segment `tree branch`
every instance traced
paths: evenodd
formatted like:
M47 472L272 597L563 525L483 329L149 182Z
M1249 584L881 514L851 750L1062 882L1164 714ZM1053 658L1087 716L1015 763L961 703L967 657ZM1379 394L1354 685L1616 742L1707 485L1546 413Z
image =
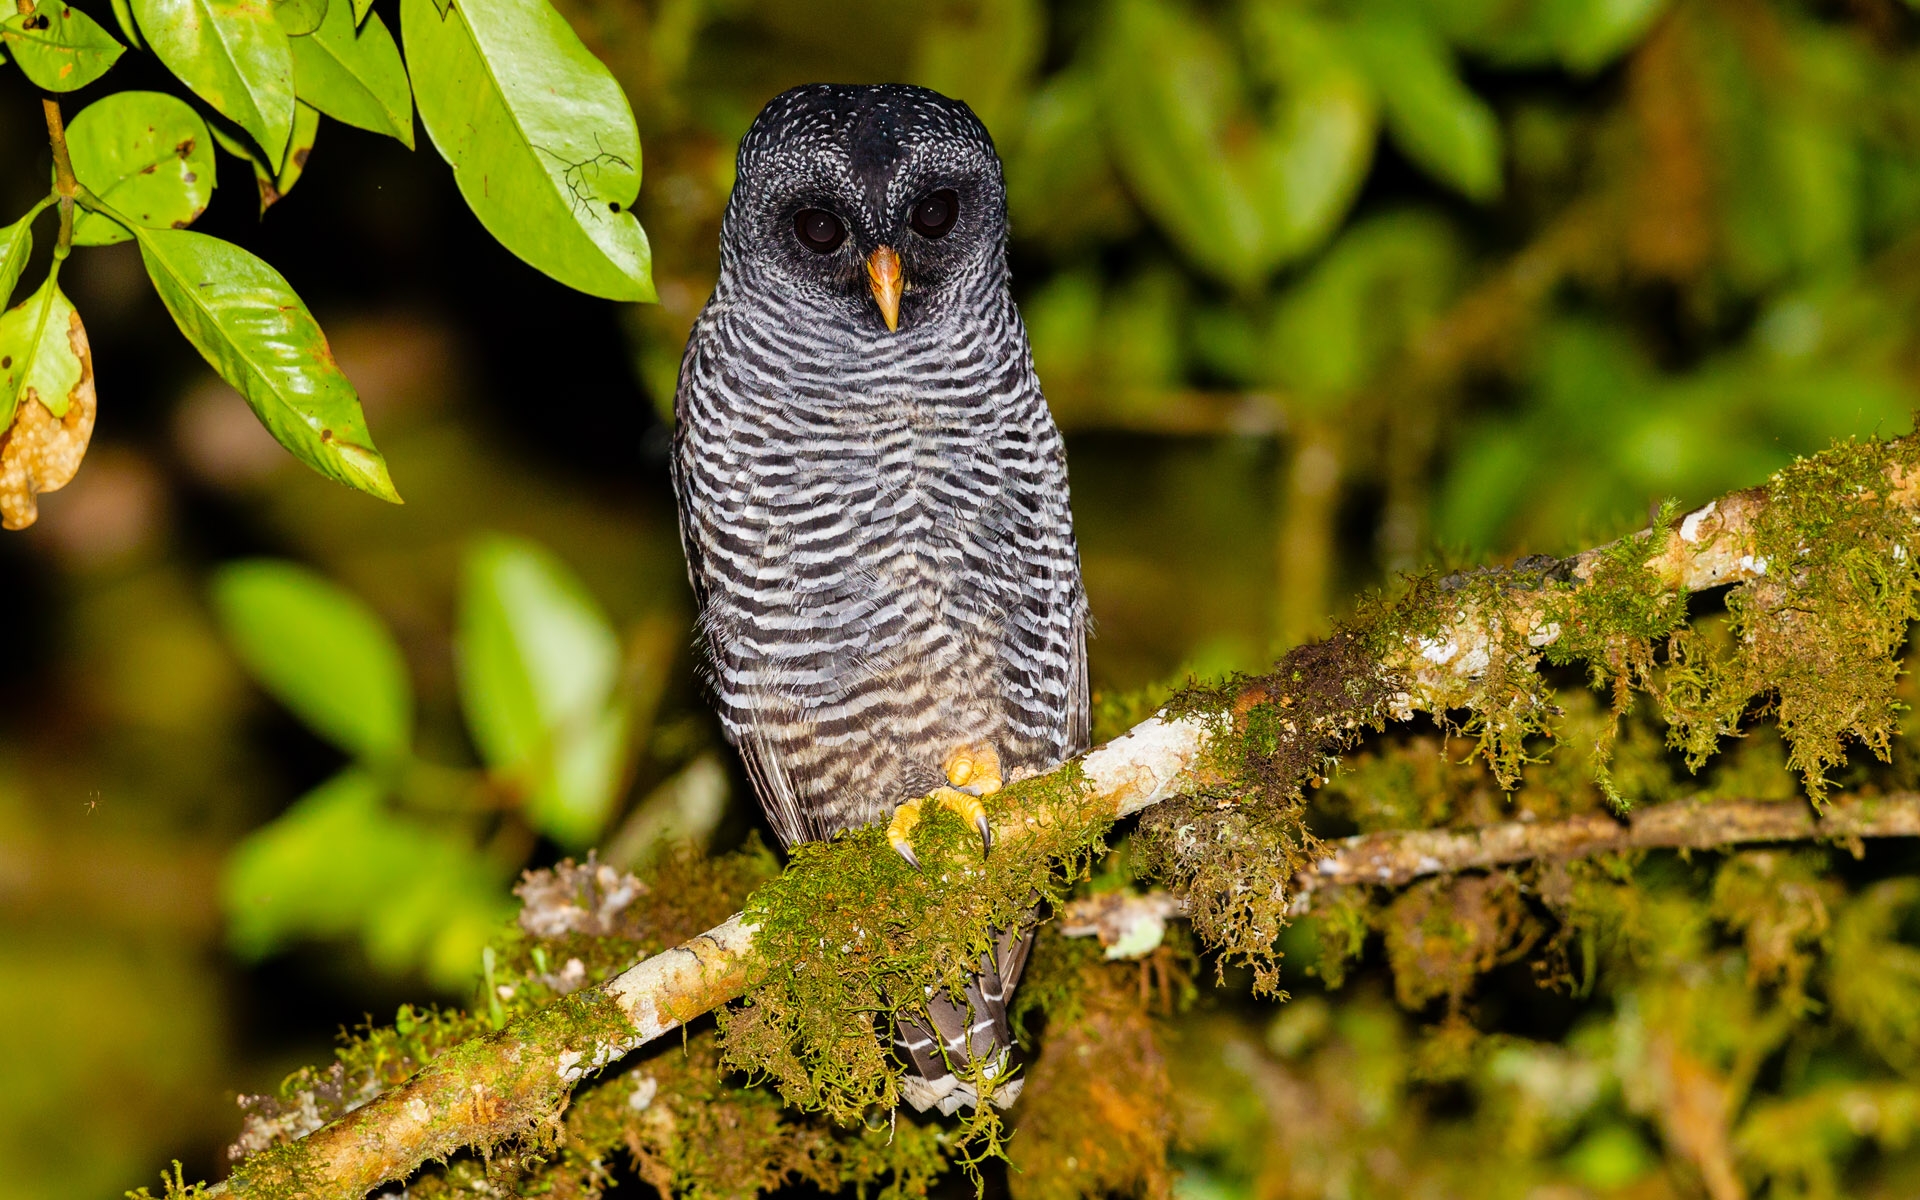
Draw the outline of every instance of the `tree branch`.
M1314 892L1329 887L1357 885L1400 886L1428 876L1529 861L1568 861L1610 852L1638 849L1715 849L1754 843L1920 836L1920 794L1905 792L1882 796L1835 798L1817 813L1805 800L1777 801L1739 800L1683 801L1647 807L1622 818L1600 813L1582 814L1550 822L1509 822L1475 828L1383 832L1351 837L1330 844L1330 853L1310 869L1297 874L1292 913L1302 915L1310 909Z
M753 927L737 915L711 931L639 964L599 988L567 997L495 1033L449 1050L407 1081L300 1141L249 1157L224 1187L232 1195L298 1194L347 1200L458 1148L550 1126L575 1082L631 1050L744 993L766 968L753 954ZM991 809L997 839L1006 840L1069 818L1065 805L1095 805L1120 818L1176 796L1232 789L1210 756L1255 706L1278 714L1268 734L1299 762L1315 762L1365 722L1471 706L1484 679L1534 670L1542 653L1567 635L1546 605L1594 582L1625 542L1562 560L1537 560L1462 577L1450 616L1413 627L1368 631L1377 656L1351 636L1342 651L1347 696L1383 689L1390 698L1381 712L1312 699L1285 669L1214 698L1212 706L1178 716L1167 710L1043 778L1058 783L1078 769L1079 790L1010 787ZM1823 820L1794 805L1745 802L1660 806L1623 823L1601 815L1548 824L1372 836L1348 842L1295 885L1321 887L1340 882L1403 882L1422 874L1536 857L1569 857L1629 846L1703 846L1760 840L1920 833L1920 796L1838 803ZM1642 562L1654 578L1635 585L1671 597L1767 575L1755 528L1770 503L1767 489L1751 489L1712 502L1675 523ZM1920 506L1920 473L1903 466L1917 450L1913 437L1841 451L1876 454L1884 486L1851 495L1910 513Z

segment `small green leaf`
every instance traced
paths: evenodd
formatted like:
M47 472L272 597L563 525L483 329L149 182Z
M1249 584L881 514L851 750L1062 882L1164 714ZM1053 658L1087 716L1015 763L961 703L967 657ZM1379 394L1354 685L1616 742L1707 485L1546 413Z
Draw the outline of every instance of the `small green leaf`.
M199 217L211 199L216 177L213 146L205 123L186 102L164 93L134 91L109 94L82 111L68 128L68 141L74 170L79 182L121 215L149 228L185 227ZM73 241L82 245L105 245L126 241L132 236L111 218L96 212L81 212L76 219Z
M295 115L291 52L287 37L264 0L131 0L136 17L153 51L176 76L217 111L239 123L276 162L283 158Z
M374 0L353 0L351 5L356 24L363 23L372 9Z
M402 0L402 32L422 120L441 155L452 165L463 196L488 231L517 256L569 286L613 300L654 300L647 236L630 210L640 187L640 140L632 111L617 82L545 0L482 0L441 11L432 0Z
M92 18L61 0L40 0L30 14L17 13L0 21L0 42L4 42L21 69L34 84L51 91L66 92L86 86L101 77L124 52L125 47Z
M51 201L42 201L16 222L0 229L0 309L5 309L31 254L33 244L30 226Z
M377 15L357 29L345 3L330 7L324 22L309 36L292 40L296 92L300 99L346 124L395 137L412 149L414 144L413 100L405 65L391 33Z
M110 0L111 8L117 24L128 45L137 50L144 48L128 0Z
M303 938L359 937L374 965L389 973L422 967L440 987L455 989L472 984L484 946L514 909L505 885L509 872L485 856L460 834L407 817L390 809L380 782L363 770L349 769L295 802L287 812L245 838L225 865L220 884L230 943L241 956L255 960Z
M321 25L329 8L328 0L269 0L275 21L291 38L310 34Z
M253 171L260 201L260 213L263 217L269 208L285 196L304 173L304 168L316 139L320 118L318 111L303 102L297 106L294 127L289 141L286 166L277 172L268 166L259 150L240 132L217 121L210 125L214 141L229 154L248 163Z
M1389 132L1402 151L1433 175L1472 199L1487 200L1498 194L1501 186L1501 133L1498 119L1489 106L1460 80L1446 44L1414 16L1378 13L1353 22L1348 39L1380 95Z
M538 546L512 539L492 538L477 545L467 557L462 586L457 645L461 702L474 740L488 766L523 789L529 822L568 846L589 845L610 816L627 761L627 710L616 694L621 662L619 639L591 597L566 568Z
M252 560L222 567L212 586L212 600L228 639L255 679L318 733L363 761L390 762L408 753L412 736L412 697L403 657L387 628L361 600L316 573L288 561Z
M51 275L33 295L0 317L0 430L12 426L20 401L37 399L56 418L65 418L74 392L82 382L85 367L72 344L71 330L76 312Z
M1306 7L1251 3L1244 9L1243 56L1196 14L1160 0L1119 0L1104 35L1100 65L1105 124L1117 164L1142 206L1200 268L1237 288L1252 289L1282 264L1316 249L1335 228L1365 175L1378 123L1371 91L1319 17ZM1235 64L1242 59L1259 70L1255 77L1245 78Z
M1564 0L1544 9L1555 26L1554 37L1561 61L1576 73L1589 74L1601 68L1640 41L1652 24L1668 8L1668 0Z
M256 179L261 185L261 209L262 213L287 194L301 178L315 143L320 122L320 113L310 105L301 103L296 106L295 120L284 165L271 181L272 187L269 193L267 181Z
M240 247L191 231L136 229L143 259L159 294L181 330L223 378L241 392L271 434L292 453L326 477L398 504L385 462L374 447L354 389L336 363L324 335L308 309L276 270Z

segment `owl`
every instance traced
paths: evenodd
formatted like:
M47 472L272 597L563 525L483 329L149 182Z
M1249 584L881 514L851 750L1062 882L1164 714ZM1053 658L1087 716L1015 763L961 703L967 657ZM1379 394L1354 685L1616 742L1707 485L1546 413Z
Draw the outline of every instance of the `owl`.
M979 797L1088 748L1087 608L1072 525L1064 449L1035 374L1026 331L1009 291L1006 197L1001 165L989 134L967 105L918 87L809 85L779 95L758 115L739 147L736 180L722 223L718 285L692 330L679 373L672 463L679 518L713 698L768 820L786 846L884 823L894 846L914 865L911 831L927 804L950 807L975 825L989 854L992 833ZM1005 1069L1012 1040L1005 1009L1032 938L1028 927L1005 931L960 1003L935 996L922 1016L900 1021L896 1041L909 1065L902 1093L914 1106L951 1112L979 1101L965 1066L984 1063L989 1080ZM1008 1078L991 1098L1009 1104L1020 1081Z

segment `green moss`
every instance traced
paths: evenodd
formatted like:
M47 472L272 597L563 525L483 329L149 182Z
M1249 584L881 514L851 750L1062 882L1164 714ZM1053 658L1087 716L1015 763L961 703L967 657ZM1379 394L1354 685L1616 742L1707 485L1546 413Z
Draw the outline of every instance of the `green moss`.
M1028 1040L1030 1024L1041 1016L1052 1022L1078 1022L1085 1016L1081 1003L1086 972L1099 966L1104 958L1098 940L1090 937L1068 938L1059 935L1057 926L1047 925L1040 930L1009 1015L1022 1040Z
M1149 962L1104 962L1092 940L1042 936L1018 1001L1025 1015L1044 1009L1047 1035L1030 1070L1018 1113L1018 1136L1011 1142L1009 1185L1015 1200L1069 1200L1097 1196L1167 1197L1171 1184L1167 1152L1173 1133L1171 1084L1158 1023L1147 1009Z
M931 988L960 999L976 963L993 948L998 931L1029 923L1036 905L1058 902L1097 854L1111 815L1086 799L1083 781L1073 772L1013 784L986 802L1003 834L983 860L976 832L946 810L929 810L914 835L922 870L907 866L878 829L856 830L829 843L797 846L787 871L755 892L746 911L758 927L754 947L766 966L764 982L745 1001L720 1016L722 1063L757 1080L771 1080L788 1103L849 1126L898 1104L901 1063L889 1049L894 1019L917 1011ZM999 1151L1002 1132L998 1109L984 1104L964 1120L958 1141L966 1156ZM1003 814L1030 814L1032 825L1010 831Z
M185 1181L181 1162L175 1160L171 1165L171 1171L161 1171L162 1191L157 1199L146 1185L124 1193L126 1200L198 1200L208 1194L209 1185L202 1181L189 1184Z
M1349 970L1361 957L1374 924L1371 900L1364 888L1341 888L1317 896L1309 924L1313 936L1315 953L1311 972L1321 978L1328 988L1336 990L1345 984Z
M1352 632L1340 632L1322 642L1295 648L1265 676L1236 678L1212 687L1192 686L1174 697L1167 706L1171 715L1209 720L1215 726L1204 771L1219 782L1191 797L1157 806L1142 816L1133 844L1139 872L1187 894L1190 922L1203 943L1219 953L1218 966L1250 966L1258 994L1279 995L1277 937L1284 926L1293 875L1314 857L1319 847L1305 829L1305 790L1337 769L1337 756L1369 730L1384 727L1393 685L1370 641Z
M1731 590L1727 635L1717 640L1692 631L1676 635L1663 706L1674 744L1697 767L1754 709L1772 715L1789 747L1789 762L1816 801L1825 795L1828 772L1845 762L1847 744L1857 742L1885 761L1902 711L1897 689L1901 665L1897 653L1920 609L1920 575L1915 572L1912 519L1886 502L1893 474L1903 479L1915 470L1920 450L1913 442L1845 442L1820 455L1796 461L1771 479L1755 532L1756 558L1765 564L1766 576Z
M1817 952L1826 946L1830 935L1832 913L1845 891L1831 875L1831 855L1822 849L1793 851L1757 850L1730 855L1715 874L1709 909L1716 921L1742 939L1749 983L1778 990L1778 1003L1798 1013L1812 1004L1806 986Z
M1381 922L1398 1001L1406 1008L1418 1009L1437 999L1445 999L1455 1014L1478 977L1505 959L1530 947L1540 932L1522 898L1520 884L1511 872L1426 880L1405 890L1385 910Z

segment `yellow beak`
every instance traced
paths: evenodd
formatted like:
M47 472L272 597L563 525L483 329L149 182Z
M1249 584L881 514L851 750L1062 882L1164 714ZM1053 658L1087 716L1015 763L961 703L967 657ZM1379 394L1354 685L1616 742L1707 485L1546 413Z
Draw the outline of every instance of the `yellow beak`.
M899 306L903 285L902 271L899 258L894 250L886 246L880 246L867 259L867 273L871 289L889 332L897 331Z

